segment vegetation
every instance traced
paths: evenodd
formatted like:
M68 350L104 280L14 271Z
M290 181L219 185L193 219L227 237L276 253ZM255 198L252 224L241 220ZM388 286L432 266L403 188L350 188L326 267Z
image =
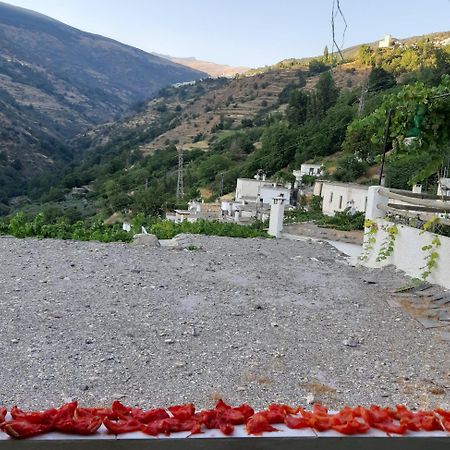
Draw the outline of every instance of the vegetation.
M78 221L71 223L69 219L65 217L50 218L43 213L39 213L33 219L27 219L22 211L8 219L0 220L0 235L9 235L19 238L34 237L42 239L47 238L70 240L110 242L130 242L136 232L140 232L142 226L146 226L149 233L156 235L158 239L170 239L178 234L185 233L247 238L252 237L268 237L265 229L265 224L261 222L256 222L248 226L231 223L214 222L201 220L194 223L186 222L176 224L170 221L156 218L147 218L142 214L137 216L133 222L132 232L123 231L121 224L106 225L102 220L86 221Z
M19 192L43 209L51 202L67 203L73 188L89 185L89 190L82 199L96 211L96 217L105 219L115 212L133 216L143 214L159 222L165 211L186 206L188 200L199 197L202 189L212 193L211 199L234 190L237 177L252 177L261 168L270 177L290 182L289 173L308 160L329 161L327 177L342 181L371 180L371 167L380 163L388 109L394 111L388 142L389 150L386 165L387 186L406 188L415 180L427 180L449 158L450 136L448 121L450 114L450 77L442 74L450 68L450 53L448 48L435 46L430 43L419 43L416 47L408 45L391 49L376 50L363 46L355 57L354 64L370 65L369 86L363 108L359 108L361 87L338 88L328 65L333 56L324 51L324 56L292 66L298 68L298 80L285 86L273 107L265 106L256 117L233 122L230 118L222 115L210 133L199 128L193 136L193 141L207 141L208 151L193 149L184 152L184 180L186 194L184 198L176 198L178 158L174 140L169 140L158 150L144 157L138 148L185 121L185 103L198 101L204 93L224 84L226 80L206 80L196 85L166 88L161 91L152 111L157 118L150 123L137 121L134 129L117 126L109 129L98 146L87 136L77 141L77 157L65 168L35 178ZM346 229L361 227L361 218L342 214L328 221L315 211L301 210L287 215L287 220L316 220L325 226L332 225ZM0 214L10 212L16 208L7 194L0 198ZM0 155L0 167L8 162L8 171L21 170L20 165ZM251 82L251 88L259 93L268 87L256 77L257 82ZM240 100L234 94L224 98L231 107ZM316 86L306 88L307 76L316 76ZM156 230L171 226L155 221ZM284 113L274 109L284 104L286 108ZM412 144L403 139L409 136L414 137Z

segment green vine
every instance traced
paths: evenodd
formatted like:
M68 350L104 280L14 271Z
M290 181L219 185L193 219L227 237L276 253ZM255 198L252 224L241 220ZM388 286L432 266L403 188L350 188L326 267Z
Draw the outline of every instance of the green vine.
M424 257L425 265L420 269L423 271L421 275L423 280L426 280L437 265L437 261L439 257L438 249L441 245L440 239L438 235L434 234L431 243L422 247L422 251L427 252L426 256ZM424 224L420 233L423 234L439 222L439 216L434 216Z
M439 252L438 254L437 250L439 246L440 248L441 242L438 236L435 234L431 244L422 247L422 250L428 252L424 259L425 261L425 266L421 267L422 273L422 280L426 280L436 266L437 265L437 261L439 257Z
M376 222L369 219L364 220L364 226L366 230L365 235L364 243L361 255L357 258L362 262L367 261L373 249L376 242L376 234L378 230L378 226Z
M379 262L385 260L393 253L395 241L397 237L398 233L398 227L395 225L384 225L380 228L387 233L386 237L383 241L380 248L376 261Z

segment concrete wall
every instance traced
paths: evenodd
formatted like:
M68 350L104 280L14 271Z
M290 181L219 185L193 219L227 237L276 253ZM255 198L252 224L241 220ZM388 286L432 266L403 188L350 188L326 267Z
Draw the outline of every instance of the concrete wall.
M382 229L382 226L390 226L394 224L383 219L375 219L378 225L378 230L376 234L376 242L373 249L370 254L369 259L361 264L367 267L378 268L391 264L402 270L411 277L420 278L424 270L425 262L424 258L429 252L421 250L423 246L431 244L434 234L427 232L422 232L418 229L403 225L397 225L398 233L394 245L394 251L386 260L378 262L376 260L383 242L389 234ZM430 275L426 280L432 283L435 283L450 289L450 238L443 236L439 236L442 245L436 249L439 255L437 262L437 266L432 270Z
M365 186L360 186L356 184L347 183L320 182L323 184L320 193L320 184L318 182L313 194L322 196L323 200L322 212L326 215L333 216L336 211L343 211L348 207L352 207L356 210L362 212L366 211L368 194L368 188ZM316 194L317 191L321 194Z
M268 180L261 180L238 178L236 186L236 193L235 198L237 202L244 200L251 202L255 202L259 194L265 204L271 204L273 198L278 197L281 193L284 194L287 203L289 203L291 192L292 191L284 186L278 185L274 186L272 181Z
M264 204L271 204L273 199L280 196L282 193L285 199L285 204L290 204L291 190L281 186L264 185L261 190L261 196Z

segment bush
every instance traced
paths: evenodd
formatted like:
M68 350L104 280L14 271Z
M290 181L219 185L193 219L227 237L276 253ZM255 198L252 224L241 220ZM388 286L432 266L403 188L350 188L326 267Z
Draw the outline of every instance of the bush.
M336 212L334 216L324 216L321 220L317 222L319 226L327 228L333 228L339 230L346 231L359 230L363 230L364 228L365 213L357 211L356 213L352 214L350 212L350 208L346 208L344 211Z

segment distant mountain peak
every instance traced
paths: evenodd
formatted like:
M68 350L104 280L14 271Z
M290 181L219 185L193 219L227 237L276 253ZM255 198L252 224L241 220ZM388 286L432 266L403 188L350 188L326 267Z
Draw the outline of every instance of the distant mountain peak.
M167 59L175 63L183 65L202 72L205 72L212 77L224 76L228 77L247 72L249 69L248 67L238 66L238 67L201 60L193 56L185 57L176 57L169 55L153 52L154 55Z

